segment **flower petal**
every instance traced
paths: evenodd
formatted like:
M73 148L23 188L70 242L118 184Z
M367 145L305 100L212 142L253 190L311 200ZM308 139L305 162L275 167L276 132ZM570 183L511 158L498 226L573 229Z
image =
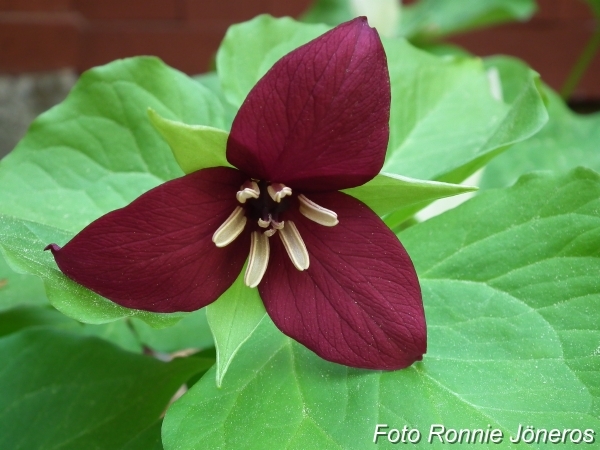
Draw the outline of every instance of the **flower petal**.
M389 134L390 86L386 57L377 32L369 26L365 18L358 18L337 27L280 59L256 85L243 103L233 123L227 146L227 158L230 163L256 178L277 182L306 191L328 191L358 186L375 177L383 165Z
M104 215L85 228L62 248L54 244L48 245L59 267L69 278L99 294L125 307L157 312L192 311L212 303L233 283L241 270L249 250L249 235L245 233L225 248L217 248L212 241L213 234L237 206L236 193L246 177L240 171L222 167L202 170L165 183L144 194L127 206Z
M310 268L301 272L294 267L278 239L271 238L272 249L270 263L259 290L267 311L278 328L325 359L353 367L390 370L404 368L421 359L426 350L426 327L419 283L411 260L397 238L367 206L346 194L336 192L324 194L311 194L311 200L324 207L336 211L340 223L333 227L321 226L290 210L286 218L295 222L310 254Z

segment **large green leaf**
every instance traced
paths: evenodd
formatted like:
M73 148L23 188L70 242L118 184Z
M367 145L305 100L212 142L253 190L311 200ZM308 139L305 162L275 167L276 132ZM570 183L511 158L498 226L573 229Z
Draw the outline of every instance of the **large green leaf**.
M99 337L129 351L140 353L142 349L140 342L124 320L99 325L83 324L67 317L48 305L20 305L0 313L0 337L15 333L27 328L47 328L65 330L78 335Z
M0 385L6 387L0 391L0 448L13 450L48 449L118 449L133 439L157 421L173 395L186 380L204 368L201 360L192 358L164 363L149 357L127 353L96 338L87 338L50 330L28 330L0 339L0 359L3 363L0 373Z
M539 133L527 140L517 144L511 148L504 154L493 160L485 169L481 182L483 188L507 186L513 184L521 174L534 170L566 170L581 165L600 171L600 113L585 115L574 114L559 96L549 88L545 86L544 91L548 99L549 121Z
M478 188L453 184L413 179L401 176L382 172L372 180L365 184L356 188L348 189L344 191L365 203L374 211L381 216L402 210L406 210L410 207L425 205L433 200L473 191Z
M79 323L63 315L48 305L19 305L19 306L0 312L0 337L21 331L26 328L35 327L44 327L59 328L65 330L78 332L82 328Z
M523 64L515 60L502 64L498 63L485 65L481 60L474 58L441 58L416 49L405 41L393 40L387 42L386 48L392 86L392 100L390 138L387 156L383 171L424 179L434 179L453 183L461 182L510 145L534 135L547 121L547 112L540 92L538 75Z
M227 100L221 87L221 83L218 75L216 71L194 76L193 79L200 83L207 88L219 99L224 110L224 118L225 130L230 130L232 122L238 109Z
M158 329L149 325L145 321L134 318L131 318L131 324L141 342L153 350L165 353L172 353L184 350L198 350L213 347L213 340L206 316L206 309L202 309L187 315L177 323L171 326Z
M525 177L514 188L484 193L452 211L415 226L399 235L413 259L422 284L429 334L428 352L422 361L405 370L385 373L351 369L324 361L277 331L270 321L264 320L233 361L221 389L216 388L211 372L169 409L163 427L163 443L167 449L281 448L362 449L372 445L376 424L386 424L391 428L417 428L422 434L421 444L427 448L444 448L436 437L431 445L426 440L433 423L456 429L499 429L503 432L503 449L510 446L509 436L515 436L519 425L549 429L600 429L600 325L600 175L581 168L567 176L555 177L538 175ZM385 448L395 448L385 437L378 442ZM547 444L531 446L545 449Z
M0 311L7 309L20 304L42 304L47 303L47 300L42 281L36 277L29 275L17 273L9 267L0 251Z
M81 324L81 334L85 336L94 336L110 342L120 347L125 350L136 353L141 353L143 349L142 343L128 322L129 318L125 318L107 323L97 324Z
M266 313L257 288L250 288L244 284L244 274L246 269L245 266L234 283L217 301L207 307L207 317L214 339L216 350L216 386L221 386L224 377L233 359L241 347L250 337L264 318Z
M404 7L401 16L400 34L414 40L425 41L442 37L456 33L510 21L524 21L530 18L536 10L536 0L462 0L458 2L454 0L421 0L413 4Z
M64 102L41 116L33 123L26 136L12 153L0 162L0 212L3 216L0 243L11 265L21 271L40 276L45 282L49 299L61 311L81 321L98 323L137 313L117 306L69 281L57 269L50 256L42 251L50 241L63 245L77 232L102 214L125 205L142 193L162 182L182 174L168 146L150 124L147 113L149 107L167 119L219 128L224 126L221 102L206 88L155 58L135 58L116 62L86 72ZM162 318L157 315L142 314L144 318L161 322Z
M163 450L161 435L162 420L157 422L136 436L124 446L121 450Z

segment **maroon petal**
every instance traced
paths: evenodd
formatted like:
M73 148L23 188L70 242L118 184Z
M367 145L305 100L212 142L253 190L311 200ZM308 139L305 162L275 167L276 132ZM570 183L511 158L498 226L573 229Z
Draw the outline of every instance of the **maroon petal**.
M234 120L227 144L227 158L230 163L256 178L282 183L306 191L324 191L348 188L364 184L378 174L383 164L389 135L390 85L385 54L377 32L369 26L365 18L358 18L339 26L285 56L275 64L250 92Z
M192 311L207 305L216 300L234 281L239 274L249 251L248 235L242 235L227 247L217 248L211 239L214 232L229 216L237 204L235 195L246 176L233 169L218 167L199 171L163 184L142 195L126 207L109 213L90 224L62 248L52 244L47 247L51 250L59 267L70 279L125 307L157 312Z
M339 224L330 228L316 224L297 213L287 214L285 219L294 221L307 247L310 257L310 267L301 273L292 264L281 242L274 236L271 240L271 257L265 277L259 287L267 312L281 331L304 345L325 359L353 367L388 370L404 368L421 359L426 350L426 327L419 283L411 260L397 238L367 206L350 196L336 192L327 194L312 194L309 199L338 213Z

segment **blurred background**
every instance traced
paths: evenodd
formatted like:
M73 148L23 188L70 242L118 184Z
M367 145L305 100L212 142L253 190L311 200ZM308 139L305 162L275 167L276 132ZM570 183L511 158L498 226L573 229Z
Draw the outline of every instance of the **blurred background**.
M0 158L8 153L24 134L30 122L42 112L63 99L82 71L120 58L138 55L157 55L171 66L191 75L213 70L214 55L229 25L250 19L259 14L266 13L276 16L291 16L309 21L336 22L335 15L346 6L340 6L345 0L286 0L0 0ZM442 32L443 24L438 24L435 17L418 17L418 3L434 4L436 0L405 1L406 16L419 25L420 34L410 35L410 23L405 27L406 33L413 43L425 47L439 41L459 45L471 53L482 56L505 54L521 58L540 73L545 82L568 98L571 107L581 113L600 109L600 58L595 51L600 39L593 8L599 3L595 0L536 0L510 1L512 14L490 16L483 12L474 23L465 17L465 28ZM572 72L582 54L588 52L588 62L577 79L573 79ZM360 4L360 0L346 0L350 3Z

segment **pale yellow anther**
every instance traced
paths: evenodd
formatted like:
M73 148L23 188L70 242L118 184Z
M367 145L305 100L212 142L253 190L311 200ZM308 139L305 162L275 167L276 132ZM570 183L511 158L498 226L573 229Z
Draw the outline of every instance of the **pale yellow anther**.
M263 234L268 237L272 237L277 231L276 229L271 228L267 230L263 232Z
M337 225L339 221L336 213L328 209L324 208L307 198L302 193L297 197L300 203L299 212L309 219L321 225L331 227Z
M258 225L262 228L266 228L270 225L271 221L271 219L269 215L269 219L265 221L266 220L260 219L258 219Z
M255 231L251 233L251 244L248 262L244 278L244 283L248 286L252 288L256 287L262 279L266 271L269 259L269 239L265 234Z
M292 262L297 269L301 271L306 270L309 266L309 255L303 240L298 230L293 222L288 220L283 228L279 230L279 235L284 246Z
M269 195L275 202L280 203L284 197L292 195L292 189L280 183L272 183L267 187L267 191Z
M217 247L225 247L236 239L240 235L244 228L247 220L243 207L237 206L232 213L221 226L217 229L213 235L212 240Z
M236 198L240 203L244 204L248 199L252 198L257 199L260 195L260 190L257 183L254 181L249 180L244 183L240 188L240 189L236 194Z
M284 226L285 222L284 221L278 222L277 222L273 220L271 223L272 227L276 230L280 230L285 227Z

